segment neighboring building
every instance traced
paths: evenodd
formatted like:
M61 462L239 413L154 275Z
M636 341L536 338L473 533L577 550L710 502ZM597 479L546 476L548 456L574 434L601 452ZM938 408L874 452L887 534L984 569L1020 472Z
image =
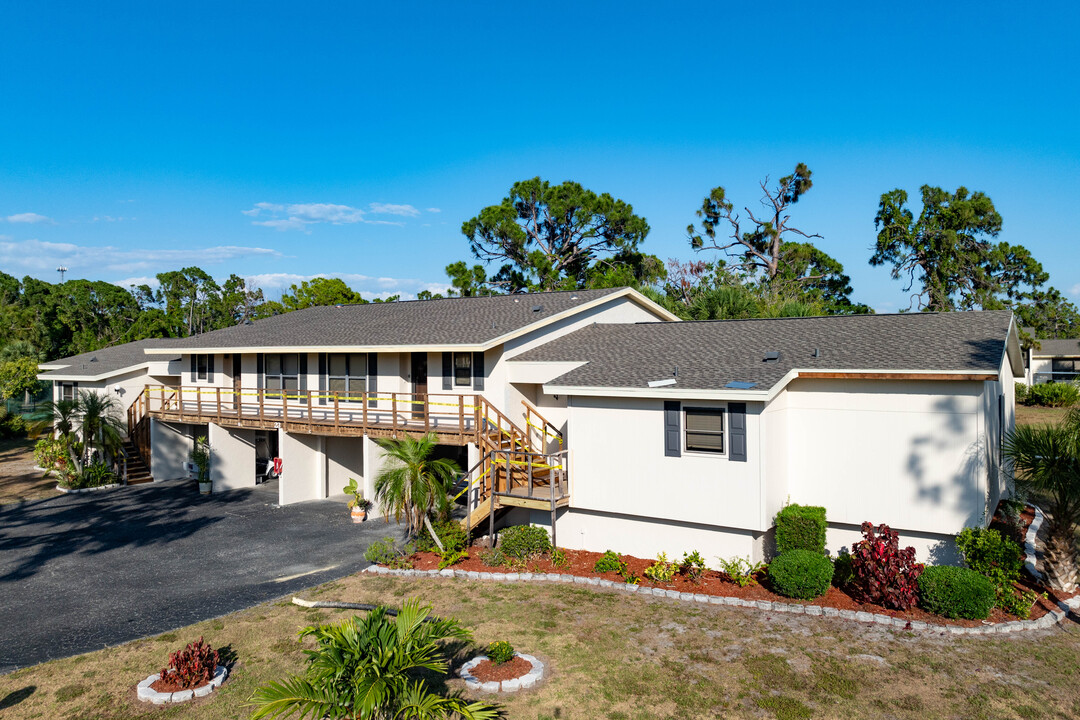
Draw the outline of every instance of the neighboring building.
M1080 378L1080 339L1072 338L1070 339L1039 339L1035 341L1038 347L1033 346L1027 350L1025 382L1030 385L1052 382L1072 382Z
M833 552L857 539L862 520L891 523L927 559L952 557L951 536L966 526L982 524L1006 489L1001 469L1001 438L1013 425L1013 377L1023 377L1023 358L1010 312L882 315L684 323L632 289L617 289L312 308L194 337L112 349L125 358L145 354L144 383L129 411L130 428L156 479L180 477L194 436L207 435L213 450L212 476L215 492L255 484L256 468L269 455L284 461L278 489L281 504L329 497L355 476L370 499L383 456L373 438L435 432L442 452L467 467L468 524L531 522L551 527L560 546L646 555L700 550L706 557L765 556L774 515L787 501L826 506L830 521L829 545ZM41 376L62 388L89 361L82 356ZM136 367L119 358L109 365L116 378Z

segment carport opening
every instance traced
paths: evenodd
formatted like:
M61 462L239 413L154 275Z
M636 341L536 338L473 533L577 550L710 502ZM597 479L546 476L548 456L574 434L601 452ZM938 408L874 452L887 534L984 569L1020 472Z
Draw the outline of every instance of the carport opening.
M256 431L255 440L255 484L262 484L272 481L276 481L278 476L274 467L274 459L279 457L279 440L277 431Z

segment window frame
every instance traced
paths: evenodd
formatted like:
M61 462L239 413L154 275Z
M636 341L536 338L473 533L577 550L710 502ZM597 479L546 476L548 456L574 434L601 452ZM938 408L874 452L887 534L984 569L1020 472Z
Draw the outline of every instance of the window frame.
M204 381L208 380L209 368L209 354L196 354L196 381Z
M59 401L74 401L77 396L77 383L73 381L63 381L59 383ZM67 395L70 390L70 396Z
M683 453L714 457L726 457L729 451L727 437L728 431L727 410L726 406L682 406L682 426L681 430ZM720 418L720 431L710 430L690 429L689 416L694 413L716 416ZM692 447L689 438L691 433L716 436L720 437L720 449L711 449L698 446Z
M263 363L263 389L270 394L287 394L291 392L299 396L300 392L299 380L300 376L300 353L265 353ZM287 356L293 356L296 360L296 374L286 374L284 358ZM271 356L277 358L279 371L273 374L268 371ZM270 388L270 378L276 378L280 387ZM292 379L296 387L292 388L286 387L286 379Z
M364 396L367 392L367 385L369 358L367 353L326 353L326 380L327 394L333 397L335 393L339 393L339 400L362 402ZM343 357L345 362L345 375L334 374L332 370L333 361L334 357ZM353 356L363 356L363 374L355 374L352 365ZM335 390L331 387L333 380L344 380L345 386L344 391ZM354 388L354 384L359 384L359 390Z
M462 387L471 388L473 384L473 352L462 352L454 351L452 357L452 387L457 388ZM468 373L467 378L464 382L459 379L459 369L463 370L467 369ZM464 357L467 363L459 368L458 357Z

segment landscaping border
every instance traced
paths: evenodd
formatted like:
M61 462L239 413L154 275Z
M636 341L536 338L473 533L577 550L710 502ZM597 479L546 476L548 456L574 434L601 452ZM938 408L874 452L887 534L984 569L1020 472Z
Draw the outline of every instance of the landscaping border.
M1031 631L1050 628L1064 619L1074 610L1080 607L1080 595L1058 603L1058 608L1035 620L1022 620L972 627L937 624L894 617L876 613L772 601L748 600L732 597L683 592L616 582L602 578L553 573L515 573L443 570L392 569L378 565L370 565L363 571L369 573L410 577L460 578L470 580L493 580L505 582L555 582L580 584L656 597L664 597L695 603L740 607L770 612L830 617L870 624L877 624L895 629L956 635L984 635Z
M514 656L519 657L530 663L532 669L522 676L508 680L483 682L471 674L471 670L480 663L490 658L486 655L479 655L466 662L458 671L458 675L463 679L469 689L491 693L502 692L507 693L534 687L544 676L545 664L534 656L526 654L515 652Z
M1033 509L1034 517L1027 529L1024 540L1025 564L1025 568L1034 578L1039 579L1043 577L1042 573L1037 569L1037 552L1036 547L1037 539L1037 535L1044 521L1044 515L1040 508L1032 504L1029 506Z
M160 674L152 674L138 684L137 689L137 696L140 700L158 705L188 701L196 697L203 697L209 694L223 683L228 675L228 669L222 665L218 665L212 678L209 683L198 688L168 693L153 690L150 686L160 678Z
M123 486L121 483L113 483L105 485L93 487L73 489L65 488L58 484L55 489L61 493L70 494L79 494L92 492L119 488Z

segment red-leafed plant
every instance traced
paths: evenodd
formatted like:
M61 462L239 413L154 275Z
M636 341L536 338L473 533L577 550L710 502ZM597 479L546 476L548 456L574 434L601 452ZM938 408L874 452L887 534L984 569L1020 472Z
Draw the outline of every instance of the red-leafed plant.
M916 605L918 594L917 579L922 572L924 565L915 562L915 551L913 547L899 548L898 533L885 524L875 527L872 523L864 522L861 527L865 538L854 545L851 552L852 566L852 588L858 600L898 610L906 610Z
M212 679L220 660L218 652L215 650L200 637L197 641L190 643L183 649L170 654L168 666L161 670L160 677L161 681L175 683L183 689L194 689L208 684Z

